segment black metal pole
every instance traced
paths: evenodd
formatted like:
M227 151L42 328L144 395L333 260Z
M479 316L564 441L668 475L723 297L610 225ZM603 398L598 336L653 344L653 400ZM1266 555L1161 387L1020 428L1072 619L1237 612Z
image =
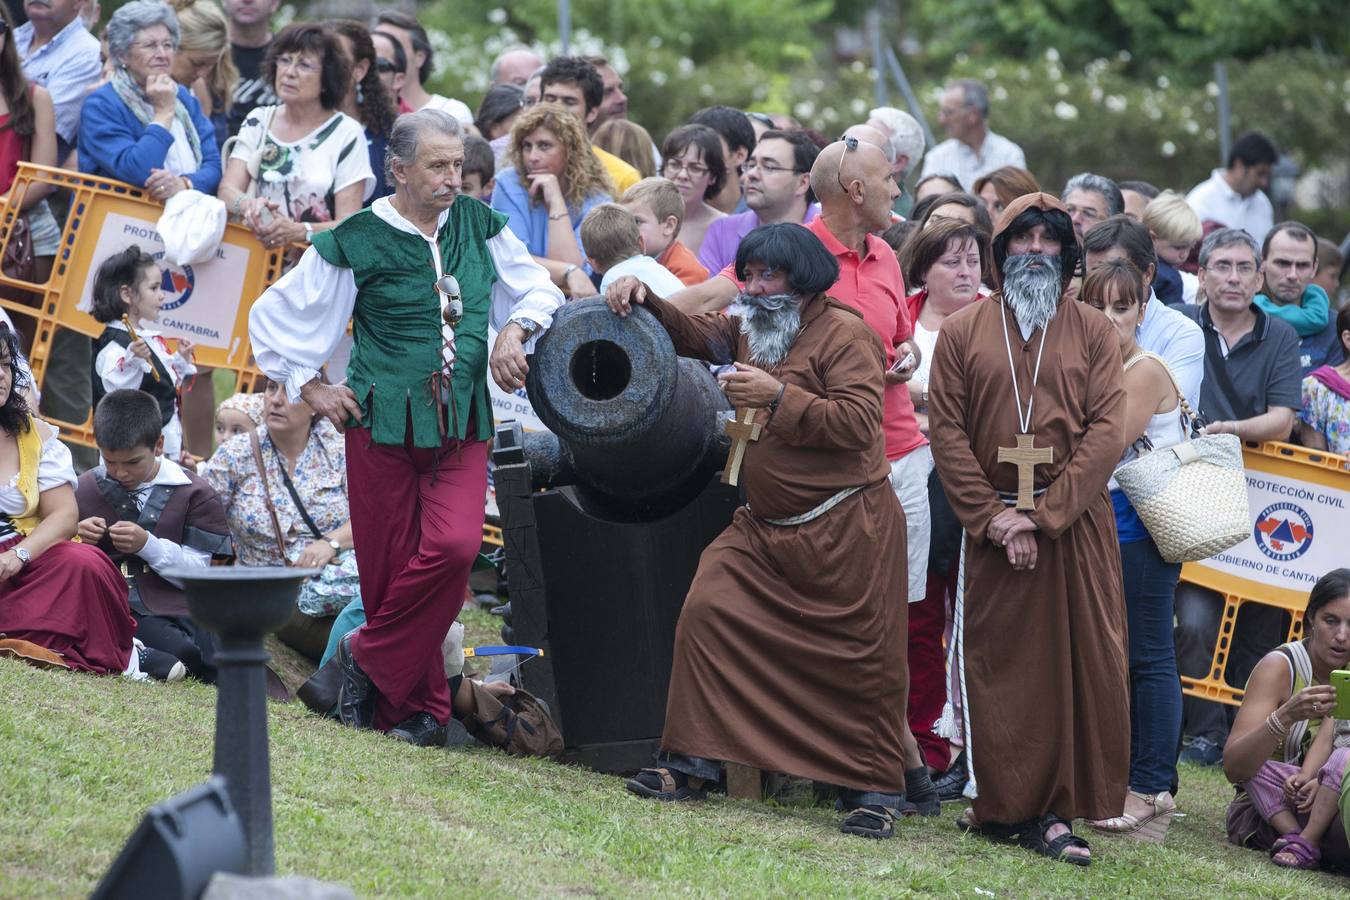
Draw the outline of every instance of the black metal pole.
M219 637L214 773L225 776L230 799L243 825L248 847L248 875L271 876L275 871L266 695L267 664L269 657L262 642L267 634L283 626L292 617L301 583L319 570L278 567L247 567L232 566L201 569L175 569L163 574L184 584L192 619Z

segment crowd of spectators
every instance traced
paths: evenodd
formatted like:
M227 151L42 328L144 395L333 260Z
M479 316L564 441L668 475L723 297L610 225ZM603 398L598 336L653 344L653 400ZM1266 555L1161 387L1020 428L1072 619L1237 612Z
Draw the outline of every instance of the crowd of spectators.
M937 728L951 693L942 650L958 579L961 534L928 454L929 365L945 319L995 292L989 241L1009 204L1043 189L1017 144L991 130L990 92L976 80L946 84L938 118L949 137L926 152L919 122L898 108L876 108L844 134L848 152L870 143L875 166L850 184L811 178L826 140L785 116L710 105L662 136L631 121L621 73L603 57L545 59L522 45L499 54L478 109L431 91L437 60L427 32L412 14L389 10L372 20L299 21L272 32L278 0L134 0L117 8L96 37L87 26L83 0L27 0L24 25L0 9L0 195L8 192L21 162L64 167L139 187L157 204L187 190L217 196L265 247L303 248L314 236L395 189L384 159L398 114L429 108L450 114L466 134L461 192L487 203L570 298L591 297L621 275L633 275L688 313L722 311L738 294L733 262L742 238L762 224L806 225L838 259L844 275L834 289L895 336L886 362L912 348L918 363L908 384L888 383L886 425L893 484L911 521L910 731L945 800L965 783L959 728ZM37 641L75 668L140 677L211 677L210 649L168 608L126 597L127 560L154 572L169 558L319 566L326 574L308 585L282 638L317 662L329 644L334 618L360 596L341 441L334 427L275 386L221 403L192 387L191 345L168 346L153 328L162 297L157 262L138 249L111 269L96 314L109 330L96 342L62 331L46 366L41 412L78 422L105 393L128 420L148 416L141 431L94 416L105 478L142 511L156 487L197 491L220 505L225 541L210 542L182 516L177 533L118 532L75 501L76 473L94 462L71 454L42 420L22 356L32 328L3 321L0 325L0 632L24 632L19 597L52 619L94 623ZM1084 258L1065 295L1103 311L1118 333L1128 395L1126 460L1184 439L1183 419L1250 442L1283 441L1350 455L1350 310L1343 287L1345 249L1297 221L1277 222L1266 189L1280 152L1272 138L1252 131L1234 142L1226 164L1189 190L1080 172L1059 189ZM1282 643L1289 621L1278 609L1248 605L1233 631L1226 679L1250 687L1240 711L1182 695L1178 675L1208 675L1223 598L1180 579L1118 490L1113 490L1128 612L1132 747L1129 796L1119 817L1094 823L1105 831L1162 831L1176 809L1177 762L1222 766L1242 790L1229 823L1232 840L1274 850L1277 864L1308 868L1335 851L1335 811L1317 787L1340 791L1347 764L1343 727L1310 736L1327 671L1350 663L1350 582L1328 575L1309 600L1306 641ZM50 275L67 211L62 191L36 181L18 201L26 281ZM126 394L174 394L140 408ZM215 449L200 462L183 448Z

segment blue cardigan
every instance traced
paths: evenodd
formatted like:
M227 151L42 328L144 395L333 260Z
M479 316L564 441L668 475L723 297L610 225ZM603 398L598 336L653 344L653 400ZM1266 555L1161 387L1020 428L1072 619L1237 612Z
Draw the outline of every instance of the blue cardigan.
M163 168L166 156L173 142L170 131L157 125L143 125L118 95L111 84L105 84L87 97L81 111L78 152L80 170L87 173L117 179L139 187L145 184L152 168ZM196 190L211 195L215 194L222 175L220 151L216 143L214 128L190 90L178 85L178 99L184 103L200 140L203 161L195 173L185 173Z

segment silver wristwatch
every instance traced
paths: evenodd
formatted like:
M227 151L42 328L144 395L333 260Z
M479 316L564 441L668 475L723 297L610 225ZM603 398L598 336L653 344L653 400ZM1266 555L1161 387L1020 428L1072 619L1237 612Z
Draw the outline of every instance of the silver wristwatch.
M340 554L341 552L341 545L337 540L330 538L325 538L326 542L333 550L335 555Z
M14 547L14 553L24 567L26 567L31 561L31 554L26 548L20 547Z
M528 339L539 329L539 324L532 320L522 317L514 317L508 320L508 325L514 324L520 327L525 333L525 338Z

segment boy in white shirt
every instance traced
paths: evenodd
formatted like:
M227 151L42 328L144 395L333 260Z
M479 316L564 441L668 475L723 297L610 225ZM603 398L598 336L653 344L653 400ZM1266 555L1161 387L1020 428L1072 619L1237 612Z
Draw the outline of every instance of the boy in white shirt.
M634 216L625 208L613 203L604 203L593 208L583 221L581 227L581 240L593 270L603 276L600 286L601 294L612 281L623 275L632 275L661 297L668 297L684 289L683 282L645 252L645 242Z

